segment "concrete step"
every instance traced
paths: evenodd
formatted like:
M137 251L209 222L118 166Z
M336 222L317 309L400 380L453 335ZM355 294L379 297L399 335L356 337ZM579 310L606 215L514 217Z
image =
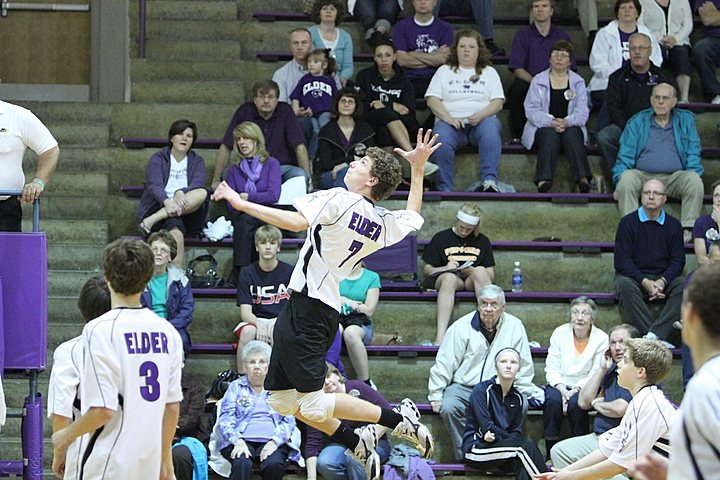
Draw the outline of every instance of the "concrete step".
M133 81L165 80L188 81L238 81L239 79L254 73L257 67L262 66L265 62L258 62L254 59L219 62L201 61L195 61L189 60L181 63L164 59L134 58L131 62L131 76ZM269 67L265 73L269 73L268 79L272 75L273 69Z
M237 3L233 0L204 0L201 2L190 0L183 0L179 1L171 0L152 0L147 3L147 17L149 21L156 20L168 21L169 20L186 20L190 17L197 20L216 20L218 21L235 19L237 15ZM137 4L130 6L130 15L137 15ZM187 14L192 11L192 15Z
M109 125L106 123L98 123L94 124L84 123L75 124L57 123L46 123L46 125L61 146L64 145L87 146L102 147L108 146L109 136Z
M114 149L106 146L98 147L83 147L67 145L61 145L61 152L58 165L58 169L48 185L48 188L54 188L53 184L60 173L107 173L114 157ZM24 160L26 175L30 176L31 172L35 171L37 164L37 157L32 151L28 150L25 155Z
M47 220L51 219L64 220L72 219L83 220L106 220L108 199L107 195L98 194L94 195L77 195L49 194L41 198L41 225ZM26 218L31 218L33 205L23 205L23 216Z
M254 51L249 50L244 44L235 40L178 40L159 39L154 41L150 41L146 43L146 58L155 59L160 59L181 61L190 60L200 61L205 60L213 61L249 59L254 56Z
M45 232L48 240L48 245L85 245L90 244L103 245L108 242L108 235L107 233L108 225L107 221L99 220L72 220L44 219L41 215L40 227L41 231ZM32 219L26 216L23 220L23 231L32 231Z
M48 266L50 270L72 270L101 272L102 254L105 246L105 242L93 245L91 244L50 244L48 247Z
M148 103L156 102L163 103L184 103L191 99L196 102L208 104L230 104L239 105L245 101L245 92L243 82L233 81L188 81L157 80L153 81L132 81L132 101Z
M18 103L29 109L44 122L63 121L73 121L79 123L97 123L109 121L112 104L105 103L83 102L47 102L27 101Z

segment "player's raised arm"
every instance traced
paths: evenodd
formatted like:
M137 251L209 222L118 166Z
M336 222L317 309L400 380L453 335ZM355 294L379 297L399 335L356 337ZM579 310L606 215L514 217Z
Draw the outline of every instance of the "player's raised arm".
M424 166L431 154L443 144L438 141L438 134L432 135L431 128L424 132L422 128L419 128L417 135L416 147L410 151L406 151L395 147L394 152L407 160L411 166L411 184L407 202L407 209L420 213L421 211L423 190Z
M309 224L303 215L297 212L282 210L258 204L242 199L239 194L232 189L224 180L214 192L211 197L212 200L217 201L225 200L235 209L248 214L266 223L274 225L282 229L296 232L304 230L308 228Z

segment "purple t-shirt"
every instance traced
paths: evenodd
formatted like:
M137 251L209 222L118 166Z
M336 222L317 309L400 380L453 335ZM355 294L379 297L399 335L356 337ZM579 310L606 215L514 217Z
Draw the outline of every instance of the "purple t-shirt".
M330 76L323 75L319 76L314 76L308 73L302 77L290 95L290 99L299 101L302 107L312 109L313 117L318 117L321 112L328 112L332 109L333 96L336 90L334 79Z
M454 39L454 32L452 26L448 23L441 19L435 17L431 24L426 26L419 26L411 15L398 22L393 30L392 37L395 49L400 51L411 52L416 51L428 53L433 53L444 45L451 47ZM404 72L406 77L411 79L416 78L430 78L438 68L432 67L423 67L421 68L407 68Z
M517 31L513 40L508 66L511 71L520 68L525 69L533 76L549 67L549 57L552 45L559 40L564 40L568 42L573 42L568 33L552 24L547 36L542 36L535 25L536 24L532 24ZM576 70L577 68L575 59L573 58L571 69Z
M701 37L720 37L720 26L707 26L703 25L701 29ZM701 5L707 1L711 1L715 6L716 8L720 9L720 0L695 0L694 5L694 12L696 13Z
M250 121L256 123L263 132L268 153L279 161L281 165L297 165L294 148L304 142L304 136L299 123L291 107L287 103L279 102L273 114L266 120L259 115L254 102L248 102L238 107L229 123L223 138L222 144L232 150L234 144L233 131L241 122Z
M694 224L692 232L693 239L698 238L702 238L705 242L706 248L706 252L709 252L710 244L706 237L706 232L713 227L716 231L720 231L718 224L716 223L710 215L704 215L697 218Z
M623 61L622 65L623 67L629 64L630 60L629 42L629 38L635 33L637 33L637 28L634 32L628 33L619 30L620 43L622 52L622 57Z

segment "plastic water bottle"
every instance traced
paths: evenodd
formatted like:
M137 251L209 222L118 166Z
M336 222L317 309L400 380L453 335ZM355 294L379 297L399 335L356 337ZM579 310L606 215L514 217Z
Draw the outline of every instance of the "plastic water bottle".
M523 292L523 287L522 272L519 261L514 261L514 267L512 275L512 292Z

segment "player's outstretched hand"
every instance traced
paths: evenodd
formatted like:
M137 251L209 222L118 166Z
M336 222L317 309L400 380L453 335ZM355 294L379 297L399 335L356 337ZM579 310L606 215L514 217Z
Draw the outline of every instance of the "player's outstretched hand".
M232 189L225 181L221 181L211 196L212 201L218 201L225 200L233 206L237 210L241 210L240 206L241 206L244 201L237 192Z
M418 168L422 170L430 155L437 150L443 143L437 142L439 137L437 134L433 135L431 128L424 132L422 128L418 129L416 147L409 152L399 148L395 148L394 152L407 160L414 168Z

